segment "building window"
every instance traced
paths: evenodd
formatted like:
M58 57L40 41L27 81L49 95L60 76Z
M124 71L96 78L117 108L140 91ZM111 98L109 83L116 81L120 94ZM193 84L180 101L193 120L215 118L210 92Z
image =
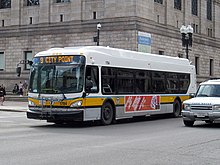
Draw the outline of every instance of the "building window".
M194 0L190 1L192 2L192 14L196 16L198 15L198 0Z
M60 22L63 22L63 17L64 17L62 13L60 16Z
M97 18L97 14L94 10L93 15L93 19L96 19Z
M24 60L27 60L32 61L33 56L32 55L32 51L25 51L24 54ZM24 66L24 70L30 70L30 65L29 64L25 64Z
M164 51L159 50L159 55L164 55Z
M199 57L195 57L195 67L196 73L198 76L199 72Z
M5 25L5 23L3 19L2 21L2 27L6 26Z
M198 29L198 25L195 25L195 33L199 33Z
M174 0L174 8L180 10L181 10L181 0Z
M196 24L192 24L193 31L194 33L198 33L198 25Z
M0 71L3 71L5 68L5 63L4 56L4 52L0 52Z
M56 3L61 3L70 2L70 0L56 0Z
M209 72L210 76L213 76L214 74L214 60L212 59L210 59L210 67L209 65L210 70L209 68L210 74Z
M29 19L29 24L33 24L33 18L31 16Z
M163 4L163 0L155 0L153 1L161 4Z
M212 0L207 0L207 18L208 20L212 20Z
M208 28L207 31L208 36L211 37L212 37L212 29L210 28Z
M11 8L11 0L0 0L0 7L1 9L6 8Z
M160 21L160 17L161 16L157 15L157 23L161 22Z
M32 6L39 5L39 0L27 0L27 6Z

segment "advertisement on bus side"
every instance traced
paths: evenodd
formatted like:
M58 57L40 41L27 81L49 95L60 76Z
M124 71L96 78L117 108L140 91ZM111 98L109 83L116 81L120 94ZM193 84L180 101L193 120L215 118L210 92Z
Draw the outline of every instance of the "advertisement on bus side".
M160 108L160 96L158 95L149 95L145 96L125 96L125 112L133 112L144 111L155 110L159 110Z

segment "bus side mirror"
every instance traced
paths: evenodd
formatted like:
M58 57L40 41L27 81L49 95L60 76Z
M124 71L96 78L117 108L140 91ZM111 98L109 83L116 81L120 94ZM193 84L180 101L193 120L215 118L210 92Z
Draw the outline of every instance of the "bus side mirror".
M31 67L33 63L33 61L28 61L28 63Z
M83 98L87 97L86 96L86 92L83 92L82 97Z
M16 69L17 76L20 77L21 71L21 67L19 65Z

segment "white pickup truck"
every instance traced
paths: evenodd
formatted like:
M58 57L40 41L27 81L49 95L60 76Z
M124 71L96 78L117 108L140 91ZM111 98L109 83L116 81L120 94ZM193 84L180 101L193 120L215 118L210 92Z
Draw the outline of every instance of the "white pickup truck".
M190 99L183 102L183 108L182 112L183 120L185 126L193 126L194 122L197 121L204 121L207 123L212 123L216 120L220 120L220 79L215 79L217 80L209 80L200 84L195 96L195 97Z

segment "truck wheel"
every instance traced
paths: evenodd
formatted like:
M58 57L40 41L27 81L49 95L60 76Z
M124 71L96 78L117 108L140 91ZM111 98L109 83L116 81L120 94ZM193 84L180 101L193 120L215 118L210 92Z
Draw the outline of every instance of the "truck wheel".
M173 104L173 117L179 117L179 116L181 112L181 106L179 101L177 100L175 100Z
M186 127L187 126L188 127L192 127L194 123L194 121L183 120L183 121Z
M108 102L107 102L102 106L101 113L101 124L104 125L108 125L112 123L113 119L113 110L112 105Z
M64 124L64 121L60 120L57 120L53 122L57 125L61 125Z

